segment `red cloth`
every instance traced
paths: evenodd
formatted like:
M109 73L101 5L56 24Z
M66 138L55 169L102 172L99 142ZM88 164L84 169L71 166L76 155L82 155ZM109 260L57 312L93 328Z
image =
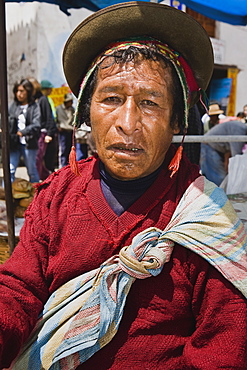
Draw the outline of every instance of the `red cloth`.
M161 229L165 227L182 195L191 182L199 175L197 166L191 165L183 158L179 172L171 179L166 169L173 153L169 152L163 169L154 184L125 212L119 217L115 215L106 202L100 188L100 182L97 158L87 159L80 164L81 177L75 177L67 166L55 173L40 186L34 201L26 214L26 221L21 232L20 242L11 257L0 269L0 359L1 367L8 366L35 324L39 313L50 294L65 282L82 273L97 267L105 260L119 251L122 246L128 245L134 236L143 229L154 225ZM193 253L177 245L174 249L171 261L167 263L159 276L135 282L129 294L120 329L113 340L78 369L136 369L218 369L246 369L247 359L246 339L247 335L247 313L246 302L240 293L206 262Z

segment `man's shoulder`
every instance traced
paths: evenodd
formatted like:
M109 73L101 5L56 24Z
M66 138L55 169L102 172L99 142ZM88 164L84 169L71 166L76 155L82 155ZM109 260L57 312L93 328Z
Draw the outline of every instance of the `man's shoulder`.
M240 121L236 120L231 120L229 121L223 122L218 124L209 130L205 135L224 135L226 134L237 135L239 131L240 132L247 131L247 125Z
M224 133L226 129L226 127L224 123L219 123L221 124L218 124L213 127L207 132L204 134L207 136L215 135L224 134Z
M46 96L42 94L38 99L38 102L47 101L48 101L48 100Z
M65 107L63 103L59 105L56 107L56 111L59 115L59 113L63 113L65 111Z
M45 95L42 95L38 100L38 105L42 106L42 108L50 107L50 105L48 99Z
M74 113L75 112L75 108L72 106L68 108L70 111Z

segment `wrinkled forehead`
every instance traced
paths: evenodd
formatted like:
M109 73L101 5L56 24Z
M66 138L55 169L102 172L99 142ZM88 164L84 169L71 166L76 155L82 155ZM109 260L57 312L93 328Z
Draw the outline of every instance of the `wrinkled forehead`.
M123 94L136 96L146 96L166 99L172 96L172 90L173 76L171 72L171 67L162 61L146 59L141 57L134 60L117 63L113 61L109 62L104 61L102 68L99 67L96 72L94 87L92 91L92 95L96 94L108 94L112 93L117 94Z

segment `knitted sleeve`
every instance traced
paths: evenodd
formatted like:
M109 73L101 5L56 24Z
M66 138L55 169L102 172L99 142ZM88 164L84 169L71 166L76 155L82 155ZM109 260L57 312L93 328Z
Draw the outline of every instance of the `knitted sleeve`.
M243 295L213 267L209 265L195 255L195 259L201 260L201 266L197 266L197 271L201 270L197 276L194 286L192 306L193 312L196 319L195 330L185 345L183 355L183 364L182 369L201 369L205 370L218 369L235 369L242 370L246 369L247 359L247 302Z
M25 213L25 222L21 230L19 242L11 256L0 268L0 369L9 366L30 334L36 323L40 313L51 292L51 287L54 277L48 270L52 270L54 253L63 253L59 236L62 238L62 232L67 215L67 197L74 193L74 186L78 181L80 188L83 177L77 177L73 174L68 166L54 173L45 181L39 185L33 201ZM60 212L63 219L58 222ZM76 276L77 271L72 270ZM53 247L51 242L53 237ZM56 274L60 276L60 271Z
M42 309L48 297L48 283L45 275L48 262L48 256L47 251L49 240L48 211L48 203L43 197L41 193L35 200L26 213L26 221L21 231L20 240L12 255L4 264L0 266L0 360L0 368L8 367L18 353L20 347L27 338L36 323L38 316Z

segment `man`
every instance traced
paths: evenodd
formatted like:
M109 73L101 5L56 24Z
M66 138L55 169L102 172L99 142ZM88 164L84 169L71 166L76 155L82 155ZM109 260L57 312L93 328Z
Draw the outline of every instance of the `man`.
M51 97L52 90L54 87L52 83L48 80L42 80L41 83L41 89L42 93L46 98L50 106L53 120L53 127L54 131L52 136L52 140L50 140L47 144L45 153L44 158L45 167L47 168L50 173L55 171L55 167L57 163L57 138L56 117L56 110L53 99Z
M13 254L1 269L1 322L2 366L8 366L28 337L45 305L41 320L15 364L14 369L26 368L109 369L193 369L245 368L247 357L246 342L247 320L246 300L241 292L246 274L244 265L246 234L222 191L199 175L198 167L192 164L184 157L180 158L181 148L176 154L171 144L173 135L186 125L189 106L197 100L200 89L206 88L211 76L213 65L211 44L203 28L193 18L174 8L149 2L130 2L116 5L97 12L80 24L68 40L64 52L64 69L70 88L78 98L75 123L79 128L82 122L90 123L98 154L79 163L75 163L75 147L71 153L71 167L62 168L40 185L34 201L28 210L20 241ZM235 257L240 257L239 262L230 263L233 245L236 249ZM227 248L228 261L224 259L222 248ZM202 256L213 261L214 267ZM179 234L179 245L175 241Z
M71 93L64 94L64 99L63 103L56 107L57 117L57 123L59 134L58 138L59 140L59 168L65 167L68 163L70 150L72 145L73 126L72 126L74 115L75 110L73 106L73 97Z
M90 143L89 138L91 134L91 128L87 125L84 122L77 130L75 133L76 145L76 156L77 160L86 159L88 156L93 154L94 153L90 153L90 149L89 144Z
M228 166L229 158L234 156L238 154L242 154L242 149L246 142L229 142L217 142L201 143L201 156L200 163L202 172L207 178L209 180L213 182L219 186L225 178L228 172ZM227 135L231 136L238 135L247 135L247 125L240 121L236 120L234 121L230 121L218 124L209 130L206 134L206 136L215 136Z
M204 133L207 133L209 130L210 129L218 124L221 118L225 117L223 114L224 112L219 106L217 103L212 103L214 104L209 105L209 112L202 117L202 121L204 125Z
M54 145L56 130L57 132L56 124L53 116L51 107L47 96L51 93L53 85L47 80L42 80L40 85L37 80L31 77L30 80L34 86L35 92L34 97L38 103L40 107L41 113L41 133L38 144L39 147L36 159L36 164L39 174L41 181L45 180L54 169L55 155L53 152L52 156L48 149L49 145Z
M247 104L245 104L243 108L244 117L245 119L245 123L247 123Z
M56 117L56 109L53 100L50 96L54 87L52 83L48 80L42 80L41 83L41 88L42 94L46 96L48 100L51 107L52 112L54 120Z
M13 89L14 99L9 108L9 133L10 155L10 167L11 181L15 181L15 174L21 157L23 157L24 161L29 177L30 182L35 183L39 182L39 174L36 167L36 162L35 160L38 149L38 142L40 134L41 122L41 114L39 106L34 100L32 95L33 93L33 87L30 81L23 79L21 81L16 83Z

